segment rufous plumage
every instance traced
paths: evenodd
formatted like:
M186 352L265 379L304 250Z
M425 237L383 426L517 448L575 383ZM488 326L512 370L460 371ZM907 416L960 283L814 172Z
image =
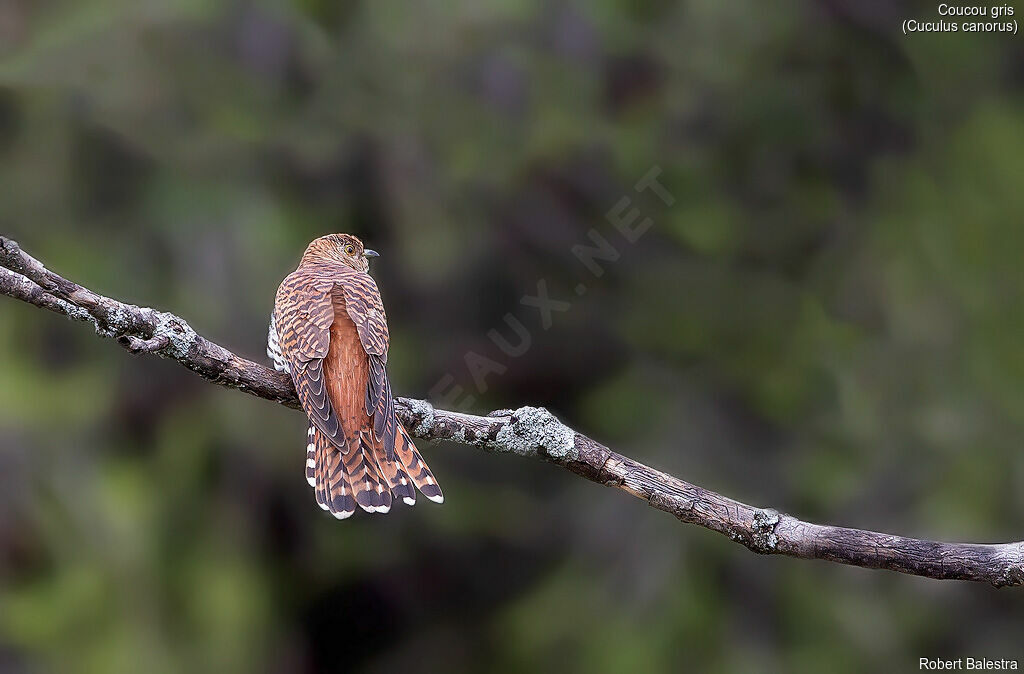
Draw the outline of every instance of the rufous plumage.
M306 478L315 491L317 503L340 520L353 515L357 506L369 512L389 512L393 500L400 498L408 505L415 504L415 486L430 500L439 503L444 500L439 485L396 415L386 368L389 339L387 320L377 285L368 273L369 258L378 256L357 238L347 234L331 234L310 242L296 270L286 277L277 291L268 337L268 353L277 369L289 373L310 423L307 433Z

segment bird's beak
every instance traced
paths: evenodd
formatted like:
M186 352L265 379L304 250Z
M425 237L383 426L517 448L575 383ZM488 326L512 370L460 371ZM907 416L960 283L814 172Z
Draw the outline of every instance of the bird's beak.
M370 249L365 249L364 252L364 257L368 258L375 257L379 257L379 253L374 250Z

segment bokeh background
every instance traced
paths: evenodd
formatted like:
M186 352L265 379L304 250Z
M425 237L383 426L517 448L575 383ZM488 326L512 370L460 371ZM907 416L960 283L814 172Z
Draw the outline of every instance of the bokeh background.
M373 267L391 317L391 375L397 394L424 398L440 382L462 387L466 411L545 404L565 421L630 456L735 497L815 520L932 538L992 542L1024 539L1024 188L1024 38L995 34L901 35L904 18L936 19L935 4L845 0L812 2L359 2L0 1L0 229L55 270L109 296L178 312L207 337L261 361L273 294L312 237L352 231L383 254ZM808 672L912 671L920 656L1024 658L1024 593L783 558L766 558L550 466L452 445L424 447L448 500L339 523L319 511L303 478L304 419L291 410L205 383L174 363L130 355L84 326L0 297L0 671L9 672L607 671ZM505 358L487 336L509 312L530 329L533 344L521 358ZM637 244L627 244L605 217L624 196L654 222ZM595 229L622 255L596 279L571 253ZM519 301L541 281L573 305L544 330L537 312ZM472 351L506 366L480 391L464 361ZM653 165L676 202L670 207L632 187Z

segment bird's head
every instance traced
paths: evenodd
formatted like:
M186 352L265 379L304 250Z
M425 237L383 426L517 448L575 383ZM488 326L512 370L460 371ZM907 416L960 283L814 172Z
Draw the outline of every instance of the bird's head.
M302 259L302 263L313 262L333 262L340 263L360 271L367 272L369 267L369 258L378 256L378 252L365 248L360 238L347 234L331 234L313 240L306 249Z

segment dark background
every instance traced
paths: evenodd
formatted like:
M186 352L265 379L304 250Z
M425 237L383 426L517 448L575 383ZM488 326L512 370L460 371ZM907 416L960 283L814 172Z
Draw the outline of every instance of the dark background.
M534 404L628 455L723 493L813 520L941 539L994 542L1024 538L1024 232L1024 38L1001 34L902 35L904 18L937 19L936 4L875 2L417 2L42 2L0 1L0 229L58 272L112 297L177 312L206 336L261 362L274 291L311 239L329 232L353 232L383 254L373 267L391 318L391 376L397 394L423 398L449 374L467 412ZM915 671L918 657L1024 658L1024 593L764 556L547 465L453 445L424 446L447 500L339 523L319 511L303 478L305 420L294 411L204 382L174 363L128 354L90 329L14 301L0 300L0 670L15 672L572 671ZM570 252L595 229L622 254L597 279ZM628 245L605 216L625 196L654 223L638 242ZM512 340L508 312L529 328L533 343L521 358L504 357L486 334L494 328ZM538 311L519 302L543 279L551 296L573 303L544 331ZM470 351L503 364L481 393L464 360ZM675 201L671 207L632 186L655 165Z

